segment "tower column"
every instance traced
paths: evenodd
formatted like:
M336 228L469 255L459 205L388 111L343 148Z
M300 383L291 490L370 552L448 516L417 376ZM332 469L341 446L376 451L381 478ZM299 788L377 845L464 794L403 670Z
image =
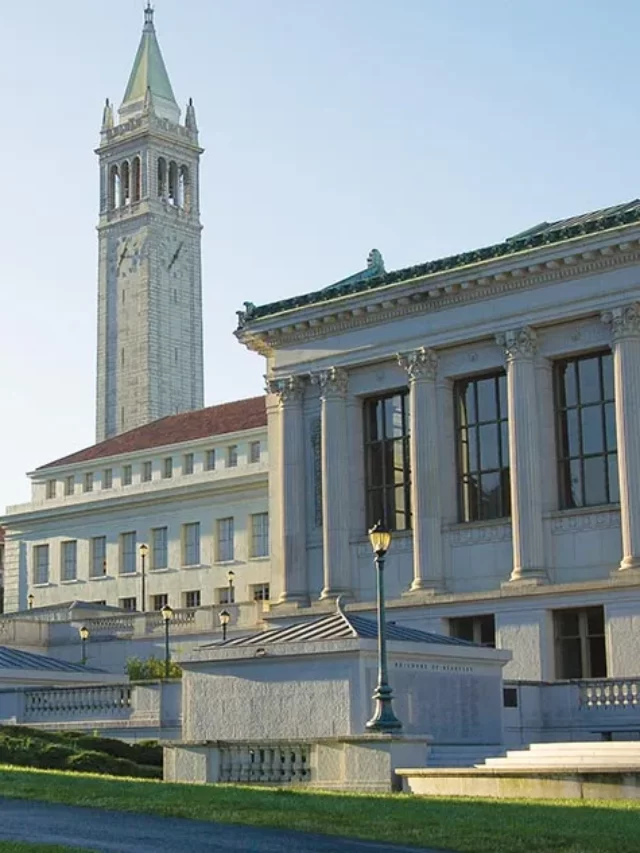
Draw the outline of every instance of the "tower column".
M495 341L504 348L507 374L509 454L513 550L513 565L511 581L524 581L546 579L543 525L543 495L541 481L542 461L539 450L540 446L535 358L537 350L537 335L533 329L526 327L521 329L498 334Z
M611 327L614 374L616 429L619 481L622 543L623 552L620 570L640 569L640 411L640 301L602 313L602 320Z
M411 506L413 533L413 579L410 590L440 590L443 586L442 518L439 467L437 395L436 382L438 358L434 350L421 348L413 352L398 356L398 362L406 371L409 379L410 399Z
M312 377L312 381L319 386L321 398L321 442L323 537L323 585L321 599L334 598L341 594L351 594L351 584L349 530L349 495L347 421L346 400L348 381L347 371L333 367Z
M305 473L303 431L303 410L304 382L299 376L290 376L284 379L272 380L268 382L267 390L279 398L279 416L278 481L275 487L280 492L275 497L279 504L280 516L282 576L282 586L279 601L284 602L298 601L303 602L308 601L306 559Z

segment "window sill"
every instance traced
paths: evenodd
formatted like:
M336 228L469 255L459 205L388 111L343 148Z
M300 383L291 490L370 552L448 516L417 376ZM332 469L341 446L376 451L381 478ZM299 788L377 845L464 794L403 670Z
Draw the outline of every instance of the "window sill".
M575 516L581 516L599 513L613 512L620 511L620 503L611 503L607 504L601 504L584 507L577 507L564 509L560 509L545 513L543 517L546 519L565 518Z
M215 568L215 566L220 566L222 567L227 566L238 565L239 561L234 558L227 560L215 560L213 564Z
M33 583L31 587L41 589L51 587L55 586L54 585L54 584L48 581L47 582L37 583Z
M81 583L80 579L76 578L72 578L74 579L62 579L60 582L61 585L68 585L77 584Z
M151 575L166 573L173 571L174 570L169 567L163 567L159 568L155 568L149 569L147 573Z
M262 555L260 556L253 556L249 557L249 561L252 562L264 562L269 560L270 559L270 555Z
M111 576L107 574L102 574L104 575L95 576L91 576L87 579L90 581L99 581L112 580Z
M189 570L206 569L211 567L206 564L199 563L197 564L187 564L180 567L181 570Z

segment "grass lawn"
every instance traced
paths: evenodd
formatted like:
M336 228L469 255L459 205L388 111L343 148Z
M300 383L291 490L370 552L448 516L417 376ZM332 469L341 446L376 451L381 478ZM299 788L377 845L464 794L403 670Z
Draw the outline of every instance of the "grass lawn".
M300 830L427 847L447 848L462 853L637 853L640 849L640 801L509 801L419 797L407 795L363 795L314 792L297 789L253 788L227 785L193 786L62 772L0 767L0 796L255 826Z

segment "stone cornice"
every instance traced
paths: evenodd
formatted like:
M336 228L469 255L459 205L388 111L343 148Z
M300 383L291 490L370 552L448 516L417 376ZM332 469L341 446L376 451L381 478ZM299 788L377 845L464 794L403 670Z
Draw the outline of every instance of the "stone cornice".
M429 274L379 287L373 290L341 296L318 304L304 305L282 313L252 320L249 315L234 334L248 347L266 356L279 348L417 314L425 314L571 279L596 275L616 268L640 264L640 239L625 231L638 231L638 224L615 229L615 235L591 235L591 240L608 236L611 242L589 249L585 237L564 243L478 263L448 271ZM544 250L546 257L536 261Z

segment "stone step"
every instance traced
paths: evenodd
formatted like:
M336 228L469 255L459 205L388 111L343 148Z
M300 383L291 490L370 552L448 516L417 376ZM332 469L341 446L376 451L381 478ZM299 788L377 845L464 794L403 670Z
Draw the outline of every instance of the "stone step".
M597 767L606 768L623 767L636 767L640 769L640 757L617 757L613 758L607 756L603 757L572 758L562 757L550 757L542 759L533 760L510 758L512 759L503 758L489 759L482 763L474 765L478 769L507 769L526 768L530 769L545 768L592 768Z
M531 744L527 750L508 750L505 756L487 758L484 762L474 764L479 769L485 768L493 770L502 769L570 768L625 767L640 767L640 742L572 742Z
M594 741L547 743L533 743L528 747L529 751L538 753L563 751L564 752L577 752L587 749L594 751L616 751L625 752L629 750L640 750L640 741L636 740L634 741Z

